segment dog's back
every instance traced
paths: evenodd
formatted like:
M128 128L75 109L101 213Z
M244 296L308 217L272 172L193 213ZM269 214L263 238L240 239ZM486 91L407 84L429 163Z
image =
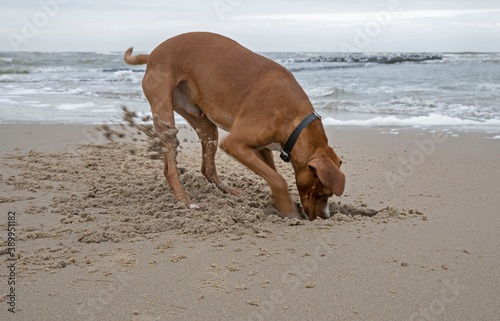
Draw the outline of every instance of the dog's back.
M259 112L271 116L275 113L271 108L279 108L285 118L288 113L283 111L287 109L293 114L298 103L303 106L310 104L306 95L290 71L272 60L255 53L226 37L216 34L204 32L185 33L169 39L161 44L151 53L147 62L148 66L145 81L149 83L148 74L159 75L175 82L172 86L177 87L182 81L186 84L184 93L191 104L197 106L217 124L226 124L223 129L229 129L235 117L247 105L257 106L262 108ZM262 98L274 96L272 105L267 103L257 103L245 104L251 100L258 100ZM232 117L228 118L228 112Z

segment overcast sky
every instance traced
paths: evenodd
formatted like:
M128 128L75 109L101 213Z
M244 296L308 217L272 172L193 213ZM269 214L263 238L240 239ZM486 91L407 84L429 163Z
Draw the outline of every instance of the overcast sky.
M262 52L281 51L326 52L357 51L362 52L419 52L424 51L453 52L474 51L478 52L491 51L500 52L500 0L348 0L286 0L185 0L181 1L115 0L2 0L0 7L0 51L123 51L131 45L138 51L150 51L165 39L181 33L192 31L211 31L231 37L254 51Z

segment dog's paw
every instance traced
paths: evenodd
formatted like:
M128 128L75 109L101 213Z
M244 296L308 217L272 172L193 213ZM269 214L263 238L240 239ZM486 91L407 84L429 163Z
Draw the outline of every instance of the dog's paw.
M196 204L189 202L191 203L186 203L185 205L188 209L197 210L204 210L204 207L201 205Z
M301 207L300 203L295 203L294 201L293 205L294 211L293 211L286 213L278 212L278 216L283 217L281 218L296 219L306 219L306 218L301 208Z
M294 219L304 219L304 217L296 213L285 214L279 213L278 215L283 218Z
M188 205L188 208L191 209L197 210L201 210L202 208L201 206L193 203L193 204Z

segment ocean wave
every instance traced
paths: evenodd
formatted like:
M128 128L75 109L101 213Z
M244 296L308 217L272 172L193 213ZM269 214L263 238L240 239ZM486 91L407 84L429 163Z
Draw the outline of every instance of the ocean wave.
M340 88L334 87L305 87L304 90L309 97L312 98L323 98L335 96L339 95L341 93L345 93L345 90Z
M86 108L90 108L97 107L97 105L93 103L83 103L77 104L66 103L62 104L58 105L60 106L55 107L55 109L60 110L76 110Z
M427 116L421 116L406 118L398 118L395 116L389 116L383 117L381 116L364 120L340 120L330 117L326 117L323 121L324 125L329 126L343 126L366 127L406 127L423 126L427 127L434 126L493 126L495 127L500 126L500 119L492 119L484 121L479 121L457 118L434 113L432 113Z
M8 98L0 98L0 103L10 104L12 103L16 103L16 102Z
M311 102L315 108L320 109L363 113L386 114L391 115L398 114L412 116L420 116L432 114L442 114L453 118L483 120L496 119L500 119L500 108L495 104L483 105L473 101L460 103L452 102L447 102L437 99L428 98L420 99L413 97L394 97L391 99L375 101L369 100L361 100L353 94L352 95L348 92L331 93L332 98L311 97Z
M454 118L469 119L492 119L500 117L500 111L498 106L493 105L487 106L479 104L477 101L461 102L461 103L449 101L447 102L437 99L419 99L412 97L403 97L390 100L387 104L376 106L384 113L406 113L412 115L419 115L433 113L442 113Z
M303 64L292 66L286 66L288 70L292 72L311 71L320 71L336 69L355 68L364 67L368 64L359 65L361 64L356 64L338 63L324 64L312 63L310 64Z
M55 67L40 67L35 69L35 72L40 73L63 73L76 72L81 71L81 69L69 66L59 66Z
M68 66L46 67L31 67L26 68L20 67L11 67L0 69L0 74L27 74L48 73L64 73L81 71L82 70L72 67Z
M0 83L8 83L15 82L14 78L10 77L12 76L4 75L0 75Z
M4 58L0 58L0 62L8 63L12 63L13 62L13 58L7 57L2 57Z
M119 55L120 56L124 54L121 52L96 52L94 53L98 55L109 56L115 56Z
M110 80L113 82L120 82L135 83L133 84L142 82L142 75L139 75L131 70L122 70L114 72L112 77Z
M115 109L93 109L95 110L90 110L91 113L115 113L119 111Z
M102 72L116 72L123 71L140 72L145 72L145 69L137 69L119 68L110 68L106 69L103 69Z
M365 63L388 64L392 64L406 62L417 62L441 60L443 59L443 54L428 53L398 53L396 54L343 54L323 56L323 55L299 58L283 59L277 60L281 63L299 63L310 62L317 63L322 62L335 63L333 62L342 63Z
M0 69L0 74L29 74L30 72L30 70L23 68L7 68L5 69Z
M451 54L443 54L443 60L447 62L470 62L489 63L500 64L500 53L455 53Z

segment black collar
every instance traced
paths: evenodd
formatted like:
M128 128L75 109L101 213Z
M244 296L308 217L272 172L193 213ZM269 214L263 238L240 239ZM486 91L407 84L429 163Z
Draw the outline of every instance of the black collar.
M288 140L287 141L283 150L280 155L280 157L283 161L288 162L290 161L290 153L294 146L300 134L310 123L316 119L316 118L321 119L321 117L317 112L313 112L313 113L306 117L297 127L292 133Z

